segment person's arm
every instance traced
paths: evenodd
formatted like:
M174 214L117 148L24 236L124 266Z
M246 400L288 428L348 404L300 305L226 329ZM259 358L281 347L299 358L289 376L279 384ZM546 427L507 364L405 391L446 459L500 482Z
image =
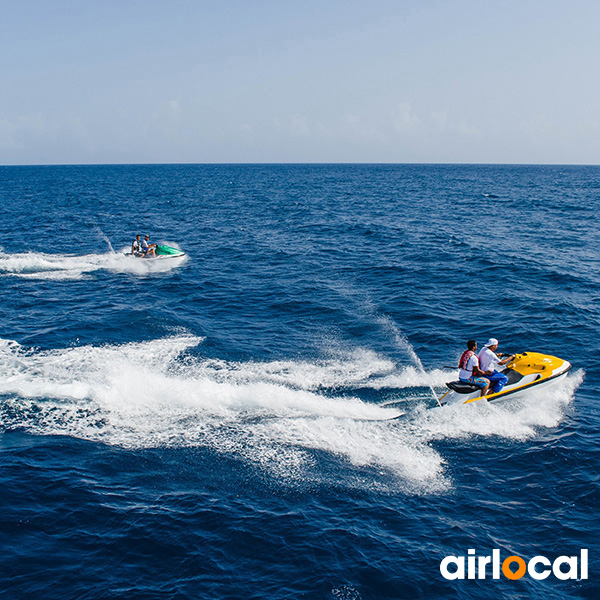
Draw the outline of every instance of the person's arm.
M479 366L475 365L473 367L473 374L479 376L484 376L492 374L492 371L488 372L485 372L480 369Z
M477 356L472 356L473 362L473 367L472 369L473 375L478 376L485 376L486 374L485 372L481 370L479 364L479 360Z
M504 365L513 360L516 356L515 354L511 355L510 355L505 358L501 360L500 360L498 364L503 365Z

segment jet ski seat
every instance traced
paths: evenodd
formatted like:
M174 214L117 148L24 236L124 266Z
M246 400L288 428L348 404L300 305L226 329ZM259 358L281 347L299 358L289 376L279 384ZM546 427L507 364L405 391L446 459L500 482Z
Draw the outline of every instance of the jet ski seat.
M480 388L474 385L466 383L459 381L453 381L451 382L447 382L446 385L448 388L460 394L469 394L480 389Z
M460 394L469 394L480 389L476 386L458 381L446 382L446 386L450 389ZM521 373L509 368L505 368L501 373L508 377L508 382L504 385L509 385L517 383L524 377ZM537 375L535 379L539 378L541 375Z

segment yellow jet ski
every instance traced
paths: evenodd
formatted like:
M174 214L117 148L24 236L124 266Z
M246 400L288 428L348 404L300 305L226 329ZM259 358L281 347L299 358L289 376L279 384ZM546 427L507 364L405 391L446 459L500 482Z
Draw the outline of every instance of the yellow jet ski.
M552 385L566 376L572 365L568 361L552 356L534 352L525 352L517 355L508 363L502 373L508 377L508 381L501 391L481 396L481 390L475 386L458 381L453 381L445 384L450 390L440 398L440 405L463 404L469 403L484 399L491 402L507 398L512 398L534 389L538 389Z

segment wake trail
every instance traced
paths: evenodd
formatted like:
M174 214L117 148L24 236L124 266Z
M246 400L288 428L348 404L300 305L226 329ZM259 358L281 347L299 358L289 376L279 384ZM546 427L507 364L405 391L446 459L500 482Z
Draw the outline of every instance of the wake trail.
M26 279L55 280L80 280L90 276L95 272L102 271L117 273L125 273L142 276L157 273L167 273L183 265L187 260L187 256L171 258L167 260L153 259L138 259L125 255L126 249L121 252L112 252L104 254L75 255L69 254L53 254L37 252L18 253L10 254L0 251L0 275L18 277Z

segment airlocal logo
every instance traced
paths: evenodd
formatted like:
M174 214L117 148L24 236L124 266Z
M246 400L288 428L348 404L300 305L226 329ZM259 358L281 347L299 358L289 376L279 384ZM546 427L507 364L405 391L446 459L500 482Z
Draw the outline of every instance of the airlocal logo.
M552 572L557 579L563 580L576 579L588 579L588 549L582 549L579 556L559 556L552 562L544 556L535 556L527 562L519 556L510 556L501 561L500 550L494 549L491 556L476 556L474 549L469 549L466 559L466 579L486 579L486 568L491 565L491 579L500 579L500 571L507 579L516 580L522 578L527 572L531 578L538 580L546 579ZM450 580L465 579L465 556L447 556L440 562L440 572L445 579ZM449 570L451 565L454 570Z

